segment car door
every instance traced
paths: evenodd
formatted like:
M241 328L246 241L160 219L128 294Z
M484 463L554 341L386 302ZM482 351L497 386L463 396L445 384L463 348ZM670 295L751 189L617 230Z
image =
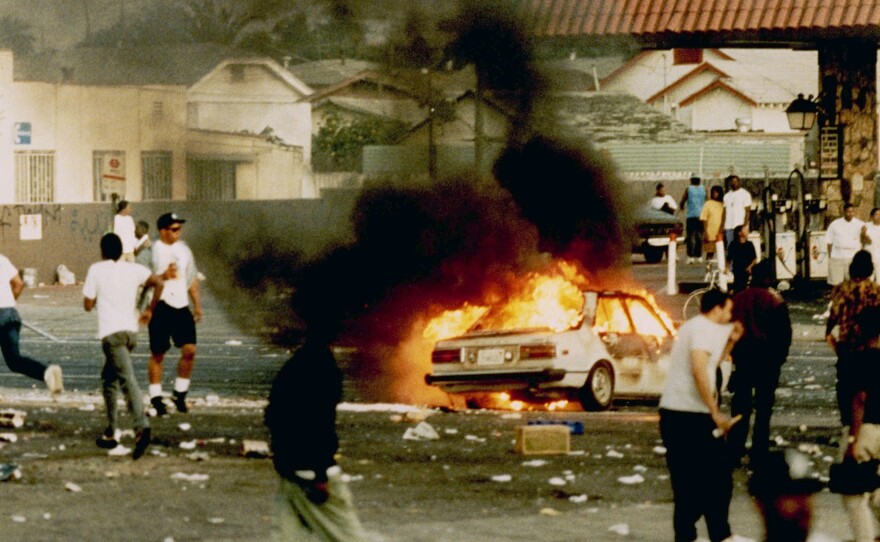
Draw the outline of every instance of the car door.
M640 393L658 394L662 392L667 370L668 355L671 349L674 337L671 330L650 304L640 297L629 297L624 302L633 325L634 333L639 339L643 346L642 365L640 375L641 381L638 385Z
M624 297L613 295L604 295L599 298L597 306L594 328L600 338L613 358L615 373L615 390L622 392L628 392L637 387L642 378L642 373L649 360L646 344L636 332L628 313Z

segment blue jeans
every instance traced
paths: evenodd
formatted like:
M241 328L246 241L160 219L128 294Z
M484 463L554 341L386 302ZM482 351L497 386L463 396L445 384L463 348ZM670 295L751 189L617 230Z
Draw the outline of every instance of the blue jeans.
M113 430L117 429L118 396L120 388L125 396L136 432L149 426L145 414L142 396L133 368L129 353L136 345L136 334L128 331L121 331L108 335L102 339L102 348L105 355L105 364L101 372L103 395L107 411L108 427Z
M22 374L36 380L43 380L47 364L21 355L19 348L20 332L22 321L18 312L14 307L0 308L0 350L9 369L14 372Z

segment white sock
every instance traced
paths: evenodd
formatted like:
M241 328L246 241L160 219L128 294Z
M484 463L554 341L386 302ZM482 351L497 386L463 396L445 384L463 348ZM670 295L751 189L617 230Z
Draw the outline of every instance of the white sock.
M162 384L149 384L149 394L151 398L156 397L162 397Z
M177 377L174 384L174 391L181 393L187 393L190 383L190 379L187 378Z

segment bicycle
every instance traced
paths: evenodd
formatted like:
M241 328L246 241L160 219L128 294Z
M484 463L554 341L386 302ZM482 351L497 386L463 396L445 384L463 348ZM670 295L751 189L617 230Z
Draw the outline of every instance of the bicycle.
M717 260L713 259L707 262L706 267L706 276L704 280L707 282L707 286L694 290L688 295L683 308L683 320L687 320L699 314L700 310L700 300L703 294L714 288L720 287L720 281L719 279L721 272L718 268ZM728 283L731 281L728 276Z

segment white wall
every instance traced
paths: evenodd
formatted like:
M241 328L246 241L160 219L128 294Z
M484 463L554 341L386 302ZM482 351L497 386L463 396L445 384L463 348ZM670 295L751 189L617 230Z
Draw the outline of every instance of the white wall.
M125 152L126 199L136 201L141 199L141 151L171 151L173 159L173 198L185 198L185 140L186 92L183 86L153 87L148 88L128 86L104 87L34 82L13 82L9 108L0 135L6 141L12 139L6 136L15 122L30 122L32 131L30 144L0 145L0 163L9 163L12 169L5 171L11 181L8 190L1 190L0 202L15 202L14 153L18 151L55 151L55 202L94 202L93 151L116 150ZM161 103L161 114L154 114L154 103Z

